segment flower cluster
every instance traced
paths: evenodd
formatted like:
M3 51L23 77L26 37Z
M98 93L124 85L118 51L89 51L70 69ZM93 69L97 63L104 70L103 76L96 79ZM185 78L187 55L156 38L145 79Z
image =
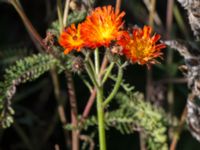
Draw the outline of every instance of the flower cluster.
M102 46L109 47L113 41L120 46L122 46L122 52L131 62L136 63L143 64L156 63L155 58L162 55L161 49L166 46L163 44L155 44L160 39L160 35L155 34L151 38L151 34L152 30L151 27L145 25L143 29L133 29L133 33L131 35L126 31L123 30L123 23L124 25L123 18L126 12L116 13L112 6L105 6L103 7L99 7L95 9L88 15L83 23L78 24L77 29L74 24L65 29L61 34L59 40L60 45L65 48L64 54L67 54L73 50L80 51L83 47L90 48L97 48Z

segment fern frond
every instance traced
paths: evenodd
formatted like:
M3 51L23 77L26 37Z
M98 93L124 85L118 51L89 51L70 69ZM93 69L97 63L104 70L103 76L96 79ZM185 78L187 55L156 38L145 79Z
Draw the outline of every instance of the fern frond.
M130 84L125 82L125 80L122 80L121 85L122 88L128 93L132 92L135 88L133 87L135 86L130 85ZM117 79L117 77L115 75L111 75L108 77L114 81L118 80Z
M73 23L76 24L84 20L87 14L87 11L85 10L82 10L78 11L73 11L73 12L69 14L67 22L68 22L68 25L73 24Z
M119 93L115 96L117 100L120 105L120 109L119 110L123 112L125 118L132 118L132 123L136 125L143 130L144 130L144 132L147 136L147 143L149 147L149 149L154 150L160 149L161 150L167 149L167 137L165 134L166 130L167 120L164 118L167 118L162 109L157 108L153 106L149 103L144 101L143 95L141 93L135 92L129 96L125 93Z
M74 11L68 15L67 21L68 25L70 25L74 23L75 24L76 24L84 20L87 14L88 13L84 10L80 10L82 11ZM60 30L59 21L57 20L53 22L52 23L48 30L47 31L52 33L58 37L59 37L60 33L59 28Z
M166 130L166 123L164 111L153 106L149 103L145 102L142 94L138 92L132 92L131 94L123 93L119 93L116 95L116 99L119 105L119 108L113 111L105 113L105 126L108 130L111 127L115 128L121 132L123 134L130 134L134 132L135 131L142 131L146 134L147 138L147 142L149 149L154 150L167 150L167 137L165 134ZM94 115L92 117L86 120L83 126L84 130L91 126L97 125L97 119ZM70 129L69 125L67 129Z
M53 56L46 54L38 54L28 57L27 57L18 61L13 65L6 69L4 77L4 81L0 83L0 126L4 127L8 127L13 121L12 116L14 112L12 108L11 107L11 98L12 98L16 91L16 86L22 83L23 83L37 79L37 78L56 65L60 64L59 63Z

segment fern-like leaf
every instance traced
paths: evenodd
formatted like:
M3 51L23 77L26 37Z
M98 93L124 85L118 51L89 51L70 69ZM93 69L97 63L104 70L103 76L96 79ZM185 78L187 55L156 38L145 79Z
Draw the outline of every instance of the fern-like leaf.
M143 131L147 138L148 149L153 150L167 150L167 137L165 133L166 131L166 125L167 123L165 119L166 117L163 110L157 108L153 106L149 103L145 102L142 94L137 92L132 92L131 94L123 93L119 93L116 95L116 99L119 105L119 108L113 111L105 113L105 126L107 130L111 127L112 127L118 130L123 134L130 134L134 132L135 131ZM88 129L89 126L92 126L97 125L97 119L94 115L92 117L86 120L83 126L84 129ZM68 129L73 129L69 127L68 125Z
M13 121L12 116L14 113L14 111L11 106L11 99L15 93L16 91L16 86L22 83L28 82L36 79L50 69L59 63L53 56L46 54L39 54L28 57L27 57L18 61L13 65L6 69L4 77L4 81L0 83L0 126L3 127L9 127L10 125Z

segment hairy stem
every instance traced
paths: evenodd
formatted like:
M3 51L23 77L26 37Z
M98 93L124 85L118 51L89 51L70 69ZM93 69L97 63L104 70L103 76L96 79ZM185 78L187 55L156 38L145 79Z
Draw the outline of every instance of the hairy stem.
M98 124L98 128L99 140L100 150L106 150L106 139L105 134L104 119L104 115L103 98L103 85L101 85L101 80L99 76L99 52L97 48L94 53L95 53L95 70L96 72L95 77L97 81L99 86L96 86L97 92L97 110Z
M94 88L91 93L91 95L87 103L83 113L82 116L81 120L84 121L88 116L93 105L94 101L96 97L96 88Z
M115 64L116 63L112 62L107 69L102 81L102 84L104 84L107 80Z
M92 82L95 86L95 87L99 87L98 80L95 78L95 74L91 68L90 64L87 62L86 61L85 66L86 70Z
M122 67L119 67L117 80L113 89L113 90L103 103L104 108L108 103L109 105L110 102L116 94L120 86L122 79L123 75L123 71Z
M72 150L79 150L79 131L77 130L78 126L78 115L77 102L75 92L74 84L73 79L71 73L67 70L66 69L65 74L67 81L67 85L69 97L70 106L71 110L71 122L75 129L75 130L72 131ZM62 32L63 28L66 27L67 23L67 19L69 10L69 4L70 0L66 0L64 12L64 16L62 13L62 9L61 5L57 7L58 9L58 13L60 25L60 32ZM58 0L58 4L62 3L60 2L62 1ZM59 12L61 13L59 16ZM63 19L62 17L63 15Z
M95 48L94 55L95 59L94 57L95 63L95 71L97 76L99 76L99 66L100 68L99 61L99 52L98 47L96 50ZM99 79L98 78L98 80L99 80Z
M103 99L103 88L101 87L99 88L97 88L97 107L96 105L97 109L98 123L99 142L100 148L100 150L106 150L106 139L105 134L104 119L104 114Z
M74 84L72 76L70 72L66 71L65 70L65 74L67 81L67 85L69 97L70 106L71 110L71 119L72 125L73 125L75 129L72 132L72 150L79 150L79 133L77 129L78 127L78 120L77 116L78 116L77 104L75 92Z

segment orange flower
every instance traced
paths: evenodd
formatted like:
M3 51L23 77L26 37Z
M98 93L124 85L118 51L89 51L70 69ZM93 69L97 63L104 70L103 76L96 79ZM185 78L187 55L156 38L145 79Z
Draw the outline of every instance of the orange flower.
M156 44L156 42L160 39L160 35L159 34L155 34L151 37L152 30L150 26L144 26L143 29L133 29L133 35L129 35L127 32L124 37L119 40L118 44L122 46L123 48L123 54L134 63L138 62L137 63L142 65L145 64L149 65L150 64L154 64L157 62L154 58L161 57L162 53L160 50L166 47L165 44Z
M111 42L111 41L115 40L120 37L123 33L120 29L123 25L122 19L125 14L125 12L120 13L115 13L113 8L111 7L113 6L105 6L101 8L99 7L97 8L93 11L91 13L88 17L87 15L86 21L83 23L81 33L83 37L86 42L86 46L92 48L101 47L99 46L104 46L108 47Z
M80 51L81 49L84 45L84 41L81 36L80 29L81 31L81 24L79 24L77 28L76 28L75 24L72 24L71 26L66 29L66 30L61 33L59 40L60 45L65 48L64 53L67 54L73 50L75 50Z

